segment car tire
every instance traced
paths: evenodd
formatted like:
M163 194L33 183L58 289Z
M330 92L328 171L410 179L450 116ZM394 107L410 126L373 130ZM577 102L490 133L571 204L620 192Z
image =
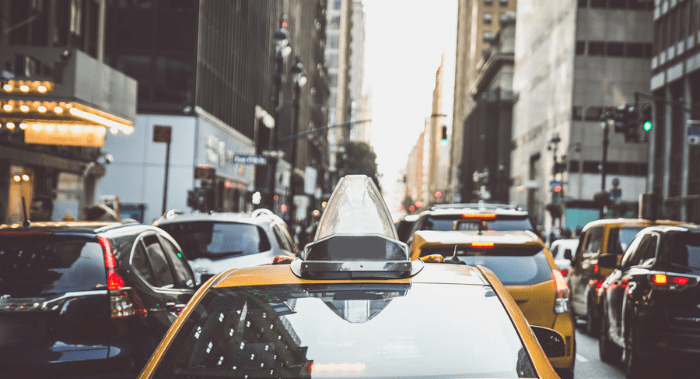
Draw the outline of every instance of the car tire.
M599 334L598 338L599 352L600 359L604 362L614 364L619 363L622 357L623 349L610 340L609 333L608 335L609 329L607 314L603 314L599 323Z
M601 329L600 322L599 318L596 318L593 310L593 306L590 305L592 300L589 299L586 316L586 334L592 337L597 337Z
M638 353L638 343L636 337L636 333L634 329L634 325L630 323L628 330L625 334L624 365L625 375L627 379L640 379L647 378L651 375L649 370L652 366L649 359L642 359Z

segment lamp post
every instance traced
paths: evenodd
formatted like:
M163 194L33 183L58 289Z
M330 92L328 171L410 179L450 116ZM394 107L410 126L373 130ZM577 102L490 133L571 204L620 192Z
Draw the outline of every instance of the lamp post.
M293 94L294 94L292 103L293 107L293 121L291 131L291 135L293 136L297 134L299 119L299 106L300 90L306 83L307 79L305 74L303 65L299 56L295 56L295 64L289 69L293 84ZM287 209L290 216L288 220L290 227L293 227L296 216L296 208L294 202L295 191L294 188L294 171L296 166L297 138L291 140L291 155L290 160L291 168L289 190L290 195L288 199L289 203Z
M273 38L275 46L275 73L274 80L275 88L273 92L275 95L274 115L275 121L275 125L270 132L269 142L268 146L270 151L275 151L277 144L277 125L279 125L279 113L281 104L283 71L285 58L291 53L291 48L286 27L286 18L284 15L280 23L281 27L275 31ZM271 156L268 168L268 174L267 178L268 184L268 196L267 203L270 210L274 212L275 207L276 167L278 158Z

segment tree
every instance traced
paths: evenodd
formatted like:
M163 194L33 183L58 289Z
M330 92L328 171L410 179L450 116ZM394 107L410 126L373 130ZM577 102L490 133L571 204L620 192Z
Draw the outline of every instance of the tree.
M376 158L376 154L371 146L364 142L355 142L351 141L344 143L342 151L337 153L336 157L337 167L341 177L348 175L365 175L373 179L378 188L381 189L378 178Z

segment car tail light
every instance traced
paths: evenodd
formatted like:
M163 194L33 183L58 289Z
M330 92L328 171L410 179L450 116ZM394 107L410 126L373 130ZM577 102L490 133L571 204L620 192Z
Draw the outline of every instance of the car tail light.
M564 279L561 274L557 269L552 270L554 282L555 289L556 293L555 298L554 312L557 314L567 313L569 310L569 289Z
M111 318L143 317L147 314L147 310L138 296L132 289L124 286L125 283L123 278L117 271L117 262L112 251L112 245L109 239L102 237L98 237L98 243L102 246L104 257L104 261L107 277L107 287L110 293L111 314Z
M491 248L495 246L495 243L493 242L474 242L470 244L471 247L476 248Z
M431 254L433 255L429 255L421 257L420 259L425 262L430 263L444 263L444 256L440 254Z
M697 284L698 281L697 278L693 278L682 276L673 275L669 275L661 273L657 273L655 274L649 274L648 278L651 285L652 289L663 290L678 291L682 290L687 287Z
M593 269L594 273L598 273L599 271L599 266L597 262L596 264L595 262L594 267Z
M462 214L462 218L465 219L495 219L497 214L493 213L475 213L473 214Z
M562 277L566 277L567 276L569 271L566 269L561 269L560 272L562 276Z

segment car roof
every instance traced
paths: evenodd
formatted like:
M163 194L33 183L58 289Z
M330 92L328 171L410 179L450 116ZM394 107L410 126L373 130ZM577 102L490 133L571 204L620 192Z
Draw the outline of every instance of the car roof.
M569 239L558 239L552 242L551 246L557 245L568 246L573 246L578 245L579 241L578 238L573 238Z
M593 227L601 226L614 227L645 227L657 225L694 225L691 223L672 220L653 220L638 218L632 219L617 218L619 219L602 219L589 222L583 229L583 232Z
M186 214L180 213L173 213L169 212L164 216L154 222L153 225L156 226L175 223L185 223L201 221L230 222L257 224L263 224L273 222L284 222L281 218L273 213L264 209L260 209L249 213L239 212L212 212L200 213L198 212Z
M463 207L456 207L450 208L444 207L446 208L436 208L427 210L422 212L421 215L432 215L436 216L445 215L459 215L467 213L471 214L476 213L494 213L495 215L528 217L528 212L518 209L514 209L505 207L501 208L485 208Z
M29 227L25 227L21 224L8 224L0 225L0 234L10 232L29 232L33 231L37 232L58 233L95 234L126 227L138 225L143 226L142 224L113 222L93 221L76 221L64 222L32 222Z

